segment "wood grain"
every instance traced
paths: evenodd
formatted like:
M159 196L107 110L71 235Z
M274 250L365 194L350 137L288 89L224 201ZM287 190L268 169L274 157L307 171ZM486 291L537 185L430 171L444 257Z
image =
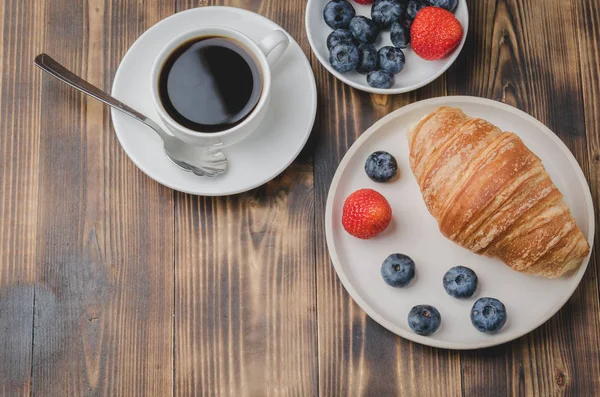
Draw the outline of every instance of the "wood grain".
M109 112L107 108L50 77L44 76L41 124L45 127L40 142L40 173L37 280L35 304L33 360L33 393L42 396L110 395L171 396L173 388L173 238L173 192L157 184L141 173L122 152L109 126ZM110 76L125 51L142 32L166 14L174 11L172 5L144 5L135 1L118 3L90 0L83 2L48 2L45 10L46 26L44 50L79 75L106 90L110 90Z
M342 156L364 130L393 110L418 100L445 95L475 95L503 101L526 111L550 127L574 153L589 182L596 208L600 197L600 11L595 0L469 0L470 26L464 50L446 74L416 92L394 96L368 95L344 85L326 71L311 52L304 29L304 1L294 0L123 0L34 0L25 2L0 0L0 250L0 395L209 396L501 396L600 395L600 238L597 232L592 259L582 283L565 307L542 327L517 341L485 350L460 352L428 348L398 338L367 317L345 292L332 267L325 241L323 217L329 185ZM313 134L302 156L279 177L255 191L226 198L202 198L174 192L145 177L124 154L111 127L108 109L32 68L34 55L44 50L78 74L109 91L122 56L139 35L156 22L186 8L223 4L253 10L281 24L299 43L312 63L318 86L318 114Z
M31 394L31 359L34 289L37 249L38 179L39 140L41 128L40 117L41 81L39 74L32 66L31 60L41 48L44 35L44 1L38 1L25 8L21 2L0 1L0 103L0 121L2 136L0 140L0 272L0 395L26 396Z
M225 199L213 199L178 195L176 202L176 237L178 241L175 258L176 266L176 395L255 396L316 396L316 347L314 287L313 229L312 170L311 165L299 165L291 168L280 178L253 192Z
M595 204L596 214L596 232L594 246L589 267L581 286L578 288L572 310L576 312L579 322L573 328L576 340L580 341L577 352L572 357L578 370L574 391L583 394L600 394L600 252L600 211L598 210L600 201L600 110L597 105L600 97L600 10L594 0L578 0L574 9L574 17L577 30L585 123L586 146L582 150L583 165Z

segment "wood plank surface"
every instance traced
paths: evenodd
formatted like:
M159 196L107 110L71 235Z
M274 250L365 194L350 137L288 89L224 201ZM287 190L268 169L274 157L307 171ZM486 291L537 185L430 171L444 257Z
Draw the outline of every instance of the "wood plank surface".
M110 127L108 108L48 76L44 76L43 84L39 173L37 275L33 340L33 394L41 396L105 395L110 396L169 396L173 390L173 252L174 204L172 191L159 185L137 170L121 149ZM83 2L47 1L45 10L46 26L44 51L90 82L110 91L113 72L127 49L142 32L159 20L174 11L173 4L161 5L160 1L145 5L138 1L116 2L91 0Z
M581 73L583 104L585 119L585 128L586 146L582 148L578 159L583 166L595 204L596 230L594 249L588 270L571 303L570 309L577 314L577 323L573 324L574 338L577 349L572 358L576 371L577 381L573 382L575 392L585 395L600 395L600 204L600 109L598 105L600 98L600 9L594 0L578 0L573 10L579 48L579 61Z
M41 50L44 36L44 2L40 1L27 8L20 2L5 0L0 2L0 98L0 171L1 184L0 189L0 395L28 396L31 392L31 364L34 290L36 269L38 198L38 167L40 130L41 75L31 67L32 58Z
M22 1L0 0L0 271L0 396L170 396L521 396L600 396L600 238L597 233L589 269L572 298L558 314L537 330L513 342L489 349L461 352L429 348L396 337L365 315L344 290L331 264L325 241L323 216L329 186L341 158L356 139L379 118L413 101L444 95L475 95L502 101L526 111L550 127L574 153L589 183L597 209L600 198L600 13L596 0L468 0L470 25L464 50L446 74L420 90L397 96L368 95L344 85L325 70L311 52L304 28L305 1L255 0L40 0ZM318 86L318 115L311 138L300 158L274 181L250 192L225 198L207 198L178 193L155 183L136 168L121 149L111 125L109 109L36 70L32 64L35 54L45 51L79 75L109 91L119 63L129 46L151 25L179 10L223 4L253 10L281 24L299 43L312 64Z

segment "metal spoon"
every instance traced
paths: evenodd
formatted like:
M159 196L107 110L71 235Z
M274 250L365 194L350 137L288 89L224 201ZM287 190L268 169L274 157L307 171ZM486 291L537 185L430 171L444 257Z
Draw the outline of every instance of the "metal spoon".
M223 152L217 148L207 148L197 147L183 142L164 131L157 123L96 87L68 70L48 55L43 53L35 57L34 63L39 68L67 84L79 90L141 122L155 131L163 139L165 153L172 162L179 167L196 175L201 176L215 177L227 171L227 159Z

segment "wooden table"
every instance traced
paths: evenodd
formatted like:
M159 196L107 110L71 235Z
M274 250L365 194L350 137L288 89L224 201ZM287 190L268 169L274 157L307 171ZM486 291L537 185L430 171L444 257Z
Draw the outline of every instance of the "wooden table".
M331 264L325 243L323 220L327 191L336 167L347 149L368 126L389 112L417 100L444 95L475 95L503 101L526 111L553 129L573 152L586 174L597 206L600 193L600 13L596 0L468 0L471 18L466 47L447 74L414 93L388 97L361 93L335 80L312 56L304 29L305 0L194 1L190 0L0 0L0 176L0 395L74 396L79 395L118 396L445 396L566 395L592 397L600 395L600 294L599 287L600 237L596 237L594 253L583 282L563 309L542 327L515 342L487 350L459 352L423 347L395 336L368 318L343 289ZM32 65L33 57L43 50L104 90L109 90L119 63L129 46L150 26L179 10L219 3L250 9L277 21L296 38L311 61L318 85L319 111L311 139L299 159L277 179L256 190L236 196L214 199L180 194L158 184L139 171L121 149L113 131L108 108L44 75Z

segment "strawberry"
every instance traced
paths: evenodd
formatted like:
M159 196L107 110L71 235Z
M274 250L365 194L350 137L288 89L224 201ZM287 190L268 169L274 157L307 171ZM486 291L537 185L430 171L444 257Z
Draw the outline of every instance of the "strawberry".
M374 2L374 0L354 0L355 2L359 4L364 5L370 4Z
M428 60L435 60L443 58L453 51L459 44L463 35L463 29L461 24L451 12L439 7L425 7L418 12L411 26L411 44L415 53L422 58Z
M342 224L345 230L353 236L362 239L369 239L381 233L389 224L391 220L392 212L390 205L383 195L371 189L360 189L349 195L344 204L342 218Z

